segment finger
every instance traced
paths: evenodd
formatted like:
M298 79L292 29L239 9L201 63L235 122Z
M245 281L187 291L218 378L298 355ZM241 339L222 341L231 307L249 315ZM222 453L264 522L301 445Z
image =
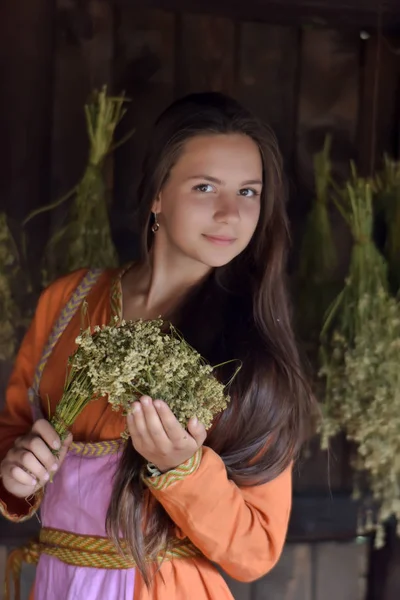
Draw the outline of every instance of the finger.
M32 429L32 434L35 434L41 437L44 441L51 449L58 450L61 448L61 441L58 435L52 425L47 420L43 419L38 419L35 423Z
M14 480L19 483L28 486L36 486L38 482L36 478L26 471L21 468L22 467L14 466L11 469L11 475Z
M9 463L4 466L4 475L9 475L12 479L21 484L31 488L37 485L37 479L25 470L18 466L13 463Z
M38 482L44 483L48 481L50 477L48 472L43 465L30 451L29 451L22 448L15 451L12 456L12 461L18 466L29 473L32 476L37 479Z
M203 445L207 437L207 431L202 423L199 422L197 418L193 417L195 418L190 419L188 425L188 430L190 434L195 440L199 447Z
M145 420L148 433L154 444L159 448L163 445L164 449L170 442L162 423L159 415L151 398L145 396L141 398L142 412Z
M166 403L160 400L155 400L154 404L165 432L170 441L175 444L180 442L188 437L186 431L181 425L169 407Z
M141 403L135 402L132 407L131 411L127 417L127 422L128 428L130 435L133 440L140 438L145 438L147 431L146 424L142 410Z
M16 447L30 452L38 461L42 464L46 471L51 471L57 463L57 458L51 451L48 446L42 438L35 434L25 437L18 441Z
M72 443L73 439L73 438L72 434L69 434L62 444L61 450L58 456L58 464L54 465L58 468L60 467L64 460ZM58 470L56 469L52 468L54 469L52 470Z

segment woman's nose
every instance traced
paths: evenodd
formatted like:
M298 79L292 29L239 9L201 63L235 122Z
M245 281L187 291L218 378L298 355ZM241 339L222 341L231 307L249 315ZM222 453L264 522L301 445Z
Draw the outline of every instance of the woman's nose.
M226 196L219 199L215 208L214 219L219 222L227 222L231 223L236 222L240 220L240 214L238 205L237 198L231 198Z

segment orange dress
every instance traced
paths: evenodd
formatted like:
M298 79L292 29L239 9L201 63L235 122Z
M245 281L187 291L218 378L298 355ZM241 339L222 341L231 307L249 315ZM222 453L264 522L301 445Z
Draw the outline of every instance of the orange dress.
M224 463L214 451L205 446L201 456L193 468L182 470L180 477L152 478L149 490L163 506L176 525L178 538L187 538L198 548L202 556L173 560L164 562L151 588L147 589L139 573L136 573L134 600L216 600L233 599L230 591L213 563L219 565L228 575L242 582L251 582L265 575L278 562L285 540L291 506L292 488L291 467L270 483L254 487L240 488L228 479ZM24 435L31 429L33 420L28 391L32 386L35 370L54 324L86 272L81 270L58 280L43 292L32 323L21 346L7 390L6 407L0 415L0 462L18 437ZM48 358L40 383L40 394L43 412L53 414L63 389L67 360L75 348L75 339L80 330L81 319L79 310L71 320ZM126 426L122 416L112 410L105 399L92 402L81 414L71 429L76 442L101 442L118 439ZM120 271L109 270L102 273L86 298L92 325L108 323L113 313L121 308ZM32 516L39 507L39 498L32 503L9 494L0 482L0 512L12 521L21 522Z

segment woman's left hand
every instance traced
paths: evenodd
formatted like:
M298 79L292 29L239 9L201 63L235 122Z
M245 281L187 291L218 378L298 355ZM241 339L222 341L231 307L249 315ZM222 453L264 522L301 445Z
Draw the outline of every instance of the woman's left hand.
M188 431L183 428L166 403L160 400L154 400L144 395L139 401L133 404L132 412L127 416L127 423L133 446L148 462L154 464L160 472L165 472L175 468L191 458L203 444L207 435L205 427L194 418L188 422Z

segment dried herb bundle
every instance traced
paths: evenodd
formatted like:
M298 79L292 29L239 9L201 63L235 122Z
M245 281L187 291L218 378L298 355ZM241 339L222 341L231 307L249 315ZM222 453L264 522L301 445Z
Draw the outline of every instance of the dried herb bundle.
M353 246L351 254L349 272L343 289L327 312L322 333L323 339L329 334L329 330L333 327L341 332L350 343L362 325L359 321L358 307L360 299L367 295L375 295L380 288L387 289L387 267L383 257L377 248L373 238L374 215L373 210L373 196L372 185L368 180L358 177L353 164L352 169L352 177L335 201L337 207L348 225L353 237Z
M107 87L99 92L95 90L90 101L85 107L86 122L89 140L89 154L87 166L80 182L66 195L52 204L34 211L26 220L25 224L38 214L47 210L52 210L66 201L72 199L67 224L55 233L48 244L46 266L48 280L52 280L61 274L83 267L111 267L117 265L117 257L110 230L107 193L104 170L106 158L112 150L113 139L116 127L125 114L125 97L112 97L107 94Z
M297 288L299 323L308 341L312 343L312 338L318 339L319 330L324 313L332 298L332 273L336 265L337 259L329 213L329 208L332 186L330 153L331 143L331 136L327 134L322 151L314 155L315 191L315 197L306 222L300 255L300 260L297 281Z
M400 517L400 463L397 459L400 449L400 399L399 382L400 346L400 306L398 301L389 294L386 265L373 240L372 184L358 177L353 169L353 179L346 186L338 205L352 232L354 241L348 277L343 290L329 311L323 328L321 352L322 362L321 374L326 380L326 396L323 408L324 416L321 426L322 446L326 448L330 438L342 430L348 439L357 444L354 465L357 482L365 476L369 492L372 496L373 518L369 517L360 523L361 531L376 530L376 546L383 545L383 523L391 514ZM355 493L360 491L356 484Z
M121 410L126 416L134 401L143 395L164 400L185 428L190 417L196 416L207 428L211 425L214 416L226 408L229 398L225 393L225 387L212 375L215 368L206 363L199 353L189 346L176 329L170 326L168 332L164 331L165 323L160 319L149 321L132 321L95 328L93 333L86 328L77 339L78 348L69 360L70 366L62 398L57 407L52 423L62 438L87 404L94 399L107 396L114 410Z
M316 154L313 158L315 178L315 198L307 220L302 247L299 274L302 279L311 279L318 283L326 280L336 263L336 253L329 216L328 206L330 197L331 183L331 163L330 158L331 136L327 134L322 151Z

